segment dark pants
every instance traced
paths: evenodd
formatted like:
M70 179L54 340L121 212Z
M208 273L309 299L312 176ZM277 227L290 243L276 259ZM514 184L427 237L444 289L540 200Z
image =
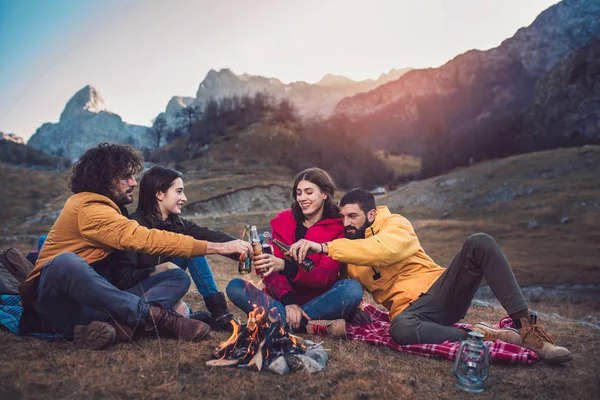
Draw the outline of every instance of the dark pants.
M178 269L169 270L153 276L124 291L118 289L101 276L80 257L72 253L63 253L56 257L42 269L37 295L34 301L34 307L40 315L44 333L57 333L70 336L75 325L88 324L93 321L105 321L114 320L134 327L145 322L149 312L149 304L155 302L171 308L182 298L189 288L191 281L185 271Z
M401 345L426 343L435 344L447 341L460 341L463 337L465 331L451 326L464 317L483 278L509 315L525 310L528 306L509 264L502 251L491 236L481 233L469 237L456 257L427 293L423 294L392 320L390 331L392 338Z

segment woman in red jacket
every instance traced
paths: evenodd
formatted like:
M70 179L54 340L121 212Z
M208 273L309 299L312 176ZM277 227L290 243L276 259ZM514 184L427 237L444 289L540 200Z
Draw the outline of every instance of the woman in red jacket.
M227 295L234 304L247 313L253 310L255 305L264 307L269 310L275 306L283 319L294 331L345 336L345 324L343 319L352 313L360 303L362 298L362 286L356 281L349 279L339 280L341 264L322 254L308 256L314 263L314 267L308 272L299 267L295 262L285 259L281 251L276 247L273 255L265 254L254 257L254 265L256 273L262 276L265 288L263 293L250 283L241 279L233 279L227 286ZM344 237L344 229L339 216L339 208L334 201L335 185L328 173L318 168L311 168L300 172L294 183L292 208L279 213L271 222L273 238L290 245L303 238L319 242L325 242Z

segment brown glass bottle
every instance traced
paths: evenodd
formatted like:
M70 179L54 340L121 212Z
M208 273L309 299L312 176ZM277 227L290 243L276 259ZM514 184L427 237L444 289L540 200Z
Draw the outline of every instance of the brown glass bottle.
M291 246L288 246L276 239L273 239L273 244L279 248L283 253L285 257L289 260L296 262L296 264L305 271L308 272L314 267L314 263L312 260L305 258L300 264L294 260L289 251Z

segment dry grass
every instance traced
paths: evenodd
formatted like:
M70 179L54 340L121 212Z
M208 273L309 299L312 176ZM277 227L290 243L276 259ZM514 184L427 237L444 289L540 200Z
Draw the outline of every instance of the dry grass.
M454 388L450 362L403 354L355 342L324 341L332 356L325 372L313 375L300 374L284 377L233 368L215 369L204 366L213 350L228 335L214 332L207 341L199 344L149 340L119 345L105 351L78 351L68 342L48 342L0 332L0 399L39 398L202 398L374 398L463 398L469 395ZM507 255L522 285L551 285L567 283L600 283L600 203L599 199L600 147L540 153L485 163L423 182L410 184L377 200L412 220L425 249L441 265L448 265L467 236L475 232L484 231L494 236ZM576 359L565 367L553 368L540 363L531 367L493 365L487 391L477 398L597 398L600 388L600 330L580 325L573 320L559 319L542 321L559 343L571 349ZM190 199L199 200L237 188L257 184L291 182L291 172L279 167L265 167L245 148L253 141L232 143L225 138L222 144L214 146L206 157L185 162L187 192ZM16 243L23 251L33 246L34 235L50 228L43 218L60 209L67 195L64 191L64 178L58 174L22 171L0 165L4 190L0 206L17 217L3 221L4 235L31 234L33 239ZM244 223L253 223L263 231L277 211L197 219L199 224L238 235ZM587 313L598 315L599 303L579 304L554 302L534 305L536 309L575 318ZM213 256L210 260L219 287L223 290L230 279L237 276L235 263ZM521 194L516 197L483 205L474 204L479 200L505 187ZM472 309L465 319L470 322L482 320L496 322L504 312ZM34 181L37 193L26 193L21 204L16 204L14 190ZM196 309L204 309L202 298L192 291L185 298ZM27 212L33 199L50 205L35 210L34 219ZM27 179L4 184L10 173ZM534 228L526 227L531 220L539 224ZM241 158L235 156L241 152L247 156Z
M0 332L0 399L37 398L42 399L127 398L178 399L183 396L194 398L240 398L244 399L275 398L387 399L392 398L463 398L470 395L455 388L451 362L399 353L387 348L380 348L361 343L326 339L323 345L330 350L330 358L325 371L315 374L298 373L283 377L251 370L231 368L212 368L205 365L212 352L229 335L213 331L207 341L197 344L166 340L146 340L118 345L103 351L76 350L71 343L60 341L49 342ZM600 364L596 361L600 354L600 331L568 321L543 321L559 343L571 348L575 360L565 367L552 367L539 363L531 367L493 365L486 389L478 398L596 398L599 388ZM234 276L235 264L229 260L213 257L210 261L221 289ZM472 309L466 317L467 321L497 321L503 316L503 312L484 309ZM190 292L185 299L196 309L203 308L200 295ZM244 318L237 309L237 317Z

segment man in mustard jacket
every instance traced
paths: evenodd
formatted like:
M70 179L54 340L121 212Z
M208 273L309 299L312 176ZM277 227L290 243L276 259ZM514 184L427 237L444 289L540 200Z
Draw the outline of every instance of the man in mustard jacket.
M372 295L375 301L388 309L392 323L390 330L392 338L401 345L423 343L441 343L445 341L458 341L466 338L467 330L451 326L464 317L483 278L512 319L517 329L496 329L484 323L476 324L471 328L485 334L485 340L501 340L524 346L534 351L547 363L558 364L572 360L572 354L565 348L559 347L530 313L528 306L507 260L496 242L488 235L481 233L470 236L451 264L445 269L437 265L423 250L410 222L399 214L391 214L386 206L376 207L374 196L368 190L354 189L344 195L340 203L346 238L324 243L318 243L302 240L292 245L290 251L300 261L310 252L322 252L337 261L348 263L348 276L359 281Z
M69 187L74 194L67 200L62 211L50 231L33 270L19 288L24 310L19 326L22 333L38 332L57 333L72 336L78 346L93 349L102 348L118 339L128 340L136 330L187 340L202 340L211 329L200 321L186 319L170 310L189 289L190 277L181 268L173 268L154 274L130 289L120 291L111 282L111 273L123 265L118 255L131 251L189 258L209 254L253 254L249 243L239 240L222 243L213 243L162 230L148 229L127 218L125 206L133 201L133 193L137 184L134 175L143 169L142 155L128 146L104 143L87 151L74 165L70 176Z

